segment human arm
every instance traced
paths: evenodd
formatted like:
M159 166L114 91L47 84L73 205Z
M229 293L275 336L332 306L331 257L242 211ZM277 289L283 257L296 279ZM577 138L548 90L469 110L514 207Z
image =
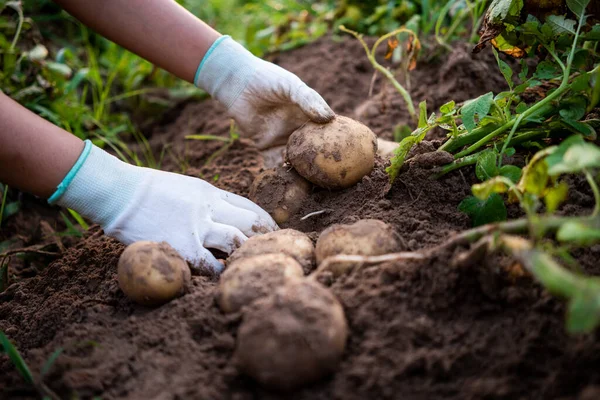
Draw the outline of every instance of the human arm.
M107 234L127 244L142 240L167 241L198 269L202 267L219 272L223 267L206 248L216 248L229 254L249 237L276 229L276 224L265 211L247 199L219 189L202 180L177 174L134 166L119 160L89 142L85 143L71 134L48 122L16 103L0 92L0 181L18 189L49 199L50 203L73 209L93 222L101 225Z
M295 75L273 64L257 58L229 37L224 37L172 0L107 0L99 1L77 0L54 0L69 12L101 34L161 67L205 90L225 106L229 115L233 117L246 135L254 138L258 148L264 149L285 143L292 132L309 120L324 124L334 118L335 114L319 94L305 84Z

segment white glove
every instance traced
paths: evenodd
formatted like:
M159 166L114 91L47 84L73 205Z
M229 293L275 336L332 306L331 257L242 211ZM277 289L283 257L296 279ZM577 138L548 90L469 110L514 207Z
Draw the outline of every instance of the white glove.
M326 123L333 119L335 114L320 95L310 88L295 75L276 65L256 57L228 36L223 36L212 45L199 66L194 81L195 85L205 90L226 107L230 116L234 118L244 133L254 138L258 149L264 149L285 143L292 132L309 120L319 123Z
M90 220L101 225L106 234L128 244L142 240L167 242L196 268L209 268L219 273L224 267L206 248L213 248L230 253L242 244L249 236L277 229L277 225L267 213L251 201L240 196L221 190L202 180L182 175L129 165L86 141L85 148L77 162L50 198L49 203L71 208Z

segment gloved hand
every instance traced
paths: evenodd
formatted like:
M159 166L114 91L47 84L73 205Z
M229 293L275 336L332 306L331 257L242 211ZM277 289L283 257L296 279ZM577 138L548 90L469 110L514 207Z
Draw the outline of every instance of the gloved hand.
M196 268L208 268L220 273L224 266L205 248L214 248L230 253L242 244L249 236L276 230L278 226L267 213L254 203L240 196L221 190L202 180L182 175L129 165L86 141L84 149L77 162L51 197L49 203L71 208L90 220L101 225L106 234L128 244L141 240L166 241Z
M216 41L206 54L196 72L195 85L205 90L226 107L230 116L234 118L244 133L254 138L258 149L265 149L286 143L289 136L293 131L309 120L319 123L326 123L334 118L335 114L320 95L310 88L295 75L278 66L256 57L228 36L223 36Z

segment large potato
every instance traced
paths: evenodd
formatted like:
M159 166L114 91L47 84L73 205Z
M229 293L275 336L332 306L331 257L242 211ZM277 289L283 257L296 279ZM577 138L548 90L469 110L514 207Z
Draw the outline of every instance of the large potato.
M348 333L347 325L342 306L330 291L317 282L307 279L298 279L291 282L277 289L272 295L256 301L246 312L238 332L235 356L238 368L244 373L252 377L266 387L279 390L291 390L318 380L335 371L343 353Z
M319 237L316 244L316 259L318 265L328 257L340 254L351 255L373 256L396 252L403 250L404 244L401 238L390 225L378 220L372 219L360 220L352 224L339 224L333 225L323 231Z
M347 117L337 116L334 120L326 124L320 124L309 122L294 132L290 136L287 147L287 159L300 175L317 185L324 188L335 189L347 188L359 182L364 176L372 171L377 150L377 139L375 135L368 127Z
M302 232L290 229L283 229L251 237L240 247L234 251L228 259L228 264L237 260L257 255L266 254L284 254L293 258L301 265L306 275L313 269L314 261L315 257L314 252L314 246L310 238Z
M250 189L249 198L269 213L278 224L282 224L288 221L290 217L299 211L303 202L309 195L311 191L311 184L299 175L290 167L279 167L262 172L255 180Z
M281 254L264 254L241 259L229 265L220 278L218 295L217 299L222 310L227 313L234 312L260 298L270 294L277 288L283 285L290 279L303 277L303 271L300 265L291 257Z
M129 298L142 305L159 305L183 294L187 291L191 276L190 270L185 260L168 244L164 242L159 243L147 241L139 241L128 246L121 255L118 264L118 282L120 287Z

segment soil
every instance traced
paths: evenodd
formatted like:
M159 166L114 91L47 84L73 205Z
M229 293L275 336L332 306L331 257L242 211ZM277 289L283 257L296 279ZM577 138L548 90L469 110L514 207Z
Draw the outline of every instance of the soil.
M95 228L34 277L13 283L0 297L0 327L15 343L36 377L51 354L58 349L63 350L44 377L44 383L62 398L145 399L412 399L596 399L600 397L600 342L596 334L572 337L565 334L563 302L550 296L526 275L508 272L520 270L509 258L491 257L469 267L454 268L451 261L460 249L440 251L428 260L390 263L361 269L330 282L330 288L343 305L349 328L347 346L338 369L326 378L288 394L267 391L236 370L233 356L242 314L223 315L215 301L217 277L193 276L190 293L156 309L137 306L127 299L117 286L117 261L124 247ZM412 250L429 247L470 226L468 218L457 211L457 204L468 194L475 179L472 169L456 171L439 180L431 180L427 163L413 163L391 188L384 171L385 161L377 158L375 169L356 186L342 191L314 190L300 212L283 225L306 232L314 240L324 228L336 223L350 223L362 218L380 219L393 226ZM378 79L371 98L367 98L373 72L358 42L348 39L338 41L325 38L303 48L275 56L273 60L298 75L323 95L337 113L358 118L383 138L391 138L394 125L409 121L401 98ZM162 168L208 179L217 186L244 195L265 164L260 153L247 138L224 147L224 142L184 140L186 134L201 133L228 136L230 124L218 103L207 101L185 105L167 115L148 135L157 154L168 145ZM416 99L427 99L431 112L451 98L459 102L505 86L489 51L473 56L460 45L452 54L423 63L411 74L411 91ZM21 378L6 357L0 358L0 398L5 399L37 398L36 393ZM571 199L561 212L574 215L590 211L594 201L583 180L571 179ZM600 275L600 245L574 254L586 272ZM435 132L423 148L439 146ZM306 219L299 218L314 211L322 212Z

